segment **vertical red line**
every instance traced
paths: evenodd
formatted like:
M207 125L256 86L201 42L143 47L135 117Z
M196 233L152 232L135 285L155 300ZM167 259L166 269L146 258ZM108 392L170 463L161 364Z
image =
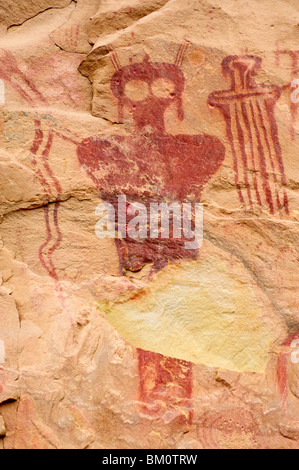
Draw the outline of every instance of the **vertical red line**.
M53 238L49 218L49 207L44 208L44 212L46 225L47 237L46 241L39 247L39 257L43 265L51 277L57 281L58 279L55 266L52 259L53 252L59 247L62 239L62 235L59 227L58 216L59 201L54 203L53 218L56 235L53 245L48 250L46 256L46 261L43 251L50 243ZM58 193L58 200L61 193L61 187L50 166L48 160L49 154L53 141L53 132L49 131L47 142L42 154L43 164L55 187ZM42 131L37 129L36 140L31 147L35 155L37 152L42 135L43 137ZM43 176L40 170L36 171L44 188L48 193L52 194L51 188L49 184ZM39 124L38 120L35 124Z
M238 137L239 147L241 152L243 164L244 176L244 180L247 192L249 203L252 208L252 200L251 195L250 186L248 178L248 165L245 144L244 134L241 126L240 123L238 112L237 103L235 103L235 117L238 135Z
M258 111L259 119L261 126L262 127L265 141L269 155L269 159L274 176L274 180L277 181L276 173L274 163L272 158L272 154L268 137L267 132L267 130L265 126L263 117L261 109L259 104L257 100L256 102L256 106Z
M177 53L174 64L178 67L181 67L184 55L188 47L189 43L188 42L184 42L186 43L181 44Z
M182 48L183 46L183 44L181 44L178 50L176 55L175 62L174 61L175 65L179 66L178 65L180 60Z
M260 206L262 206L262 203L261 198L259 192L257 179L256 172L257 168L256 170L254 151L253 138L249 121L247 109L247 104L243 102L241 105L242 112L244 123L248 133L250 146L251 158L252 165L254 173L254 185L257 201Z
M57 233L57 237L55 242L53 246L49 249L48 254L49 257L51 257L54 252L59 246L61 242L62 238L61 232L59 227L58 218L58 210L60 203L55 201L53 215L54 225Z
M260 124L263 130L264 138L268 152L271 168L273 172L273 176L275 184L276 201L279 211L282 207L282 205L280 201L278 188L277 185L277 179L275 166L273 161L271 148L268 137L267 132L267 130L265 126L264 120L260 106L258 102L259 101L256 101L256 105L260 122Z
M52 239L51 226L50 228L49 217L49 209L47 205L45 208L44 206L44 214L46 225L47 238L45 242L40 246L39 251L39 258L43 266L47 271L51 277L55 279L57 281L58 279L58 275L57 277L56 271L51 259L47 255L47 261L46 263L45 258L43 252L44 248L49 244Z
M42 153L43 161L46 170L48 174L52 180L57 191L59 196L62 190L60 184L57 179L54 175L52 170L48 162L49 153L53 142L53 132L51 129L48 134L48 139L45 147Z
M258 145L257 146L259 157L260 166L263 183L263 187L267 203L268 203L270 212L272 215L274 212L273 201L272 196L271 189L269 185L268 176L265 157L264 152L258 127L252 103L252 100L250 100L250 107L252 116L252 120L254 127Z
M283 186L286 186L286 180L283 162L282 157L282 153L278 133L278 128L275 120L273 103L266 100L264 103L268 118L268 122L270 123L270 127L271 137L275 152L277 161L280 169L282 182ZM284 200L283 202L286 214L289 214L288 201L286 190L284 188Z
M44 135L40 127L41 123L39 120L35 120L35 134L33 142L29 151L33 154L32 163L35 167L37 164L36 155L38 150L42 144ZM44 177L40 169L36 169L35 172L38 177L39 180L45 191L49 193L50 194L52 194L51 188L50 186Z
M116 71L118 70L117 63L116 64L115 59L113 53L110 54L110 59L114 68Z
M34 122L35 126L35 134L33 142L30 149L30 152L34 154L34 156L35 156L43 140L43 133L40 127L41 123L39 120L35 120Z
M291 138L294 142L295 138L295 125L297 113L298 105L299 104L295 103L291 100L291 106L290 104L291 112L291 131L290 129L291 134ZM292 77L290 78L293 78L297 72L298 62L298 57L299 51L292 51L291 58L292 56Z
M231 120L230 105L226 105L222 107L222 110L224 115L226 126L226 130L229 141L231 146L233 158L233 162L235 175L235 184L238 192L239 198L241 203L245 205L245 203L241 188L239 182L238 165L237 156L234 144L234 142L231 125Z
M49 184L44 177L40 169L37 169L36 172L36 174L46 193L51 194L52 194L52 192L51 188Z
M278 388L284 409L286 407L286 403L288 391L287 392L288 370L288 355L291 353L289 352L282 352L278 357L277 362L277 366L276 370L277 378ZM291 344L293 340L299 338L299 331L293 333L283 342L282 346L290 348Z
M188 424L192 426L193 421L194 413L192 404L191 399L192 401L193 381L193 368L192 363L187 363L188 370L186 375L187 389L188 407L189 411L189 415Z
M121 66L116 52L112 53L114 54L115 64L116 62L117 68L119 71L121 67Z

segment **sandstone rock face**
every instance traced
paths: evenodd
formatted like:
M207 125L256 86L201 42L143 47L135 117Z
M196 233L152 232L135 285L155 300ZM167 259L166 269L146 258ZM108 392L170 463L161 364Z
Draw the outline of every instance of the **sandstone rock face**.
M299 321L298 270L299 99L298 1L290 0L251 1L113 0L26 0L0 3L0 448L163 448L299 448ZM189 248L190 234L177 239L173 228L165 239L151 233L149 224L133 224L136 213L127 207L136 202L149 213L151 204L194 204L203 203L203 243ZM117 218L117 230L124 230L123 238L99 237L95 230L100 218L99 203L107 203ZM122 225L118 196L126 196L127 224ZM145 230L146 237L131 235L139 230Z

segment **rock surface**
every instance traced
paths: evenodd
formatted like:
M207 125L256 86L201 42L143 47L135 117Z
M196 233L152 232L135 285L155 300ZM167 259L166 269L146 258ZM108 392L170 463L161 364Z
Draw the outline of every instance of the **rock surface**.
M298 0L241 1L237 0L194 1L170 0L24 0L1 2L0 11L0 448L170 448L299 448L299 391L298 200L299 174L298 151L299 114L294 79L299 79ZM115 207L119 194L148 208L151 203L203 203L203 244L197 249L187 249L183 239L150 237L117 239L96 237L95 228L100 216L94 212L102 201Z

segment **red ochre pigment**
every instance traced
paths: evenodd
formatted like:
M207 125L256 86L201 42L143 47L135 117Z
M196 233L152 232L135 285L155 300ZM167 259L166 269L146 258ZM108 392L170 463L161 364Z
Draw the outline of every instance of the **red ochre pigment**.
M182 120L184 116L182 102L182 97L185 81L184 75L177 65L165 63L152 63L147 56L143 62L130 64L116 71L111 81L111 91L118 101L119 121L123 121L124 108L133 115L134 131L129 137L115 135L107 137L95 136L84 140L78 147L77 154L80 161L98 188L104 201L111 202L117 210L116 200L118 195L126 195L129 202L142 202L147 206L152 202L199 202L202 189L222 163L225 153L225 148L217 138L208 135L168 134L165 127L164 114L168 107L174 104L177 111L178 119ZM192 364L138 349L140 384L139 393L144 412L156 415L166 410L177 410L180 422L192 424L192 412L189 408L192 394ZM171 234L169 239L153 239L149 238L136 241L130 238L116 241L122 270L136 271L147 263L153 263L154 270L160 270L167 262L183 258L196 258L198 251L184 248L184 239L171 238ZM135 101L126 96L125 87L132 80L143 83L147 90L147 95L143 100ZM154 95L152 88L154 81L165 78L173 84L172 92L159 96Z

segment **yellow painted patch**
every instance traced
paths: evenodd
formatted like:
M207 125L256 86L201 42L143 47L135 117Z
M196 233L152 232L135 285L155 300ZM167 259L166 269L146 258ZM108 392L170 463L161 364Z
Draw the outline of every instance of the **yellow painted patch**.
M160 353L164 355L210 366L239 371L252 371L261 372L265 369L271 344L277 337L277 326L271 326L271 319L266 324L262 310L262 302L257 303L253 287L240 276L230 273L229 262L214 256L209 259L169 266L157 275L149 287L133 298L122 302L100 302L99 309L104 311L108 320L124 338L140 348Z

